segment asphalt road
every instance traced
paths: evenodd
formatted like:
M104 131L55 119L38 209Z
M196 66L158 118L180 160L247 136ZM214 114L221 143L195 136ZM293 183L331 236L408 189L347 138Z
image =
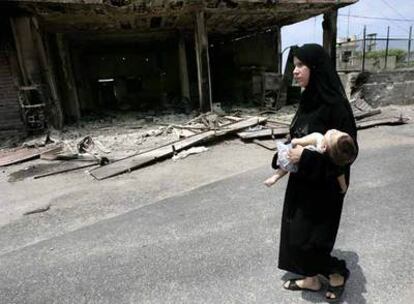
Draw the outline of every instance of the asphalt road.
M281 210L286 180L269 189L261 184L270 172L268 167L261 167L140 208L110 219L0 255L0 303L60 303L243 303L324 303L323 293L289 292L281 288L282 280L288 276L277 268L277 260ZM357 304L364 303L414 303L414 210L413 206L414 188L413 126L386 129L388 137L396 136L401 139L388 143L364 146L352 170L351 186L346 198L341 225L334 254L347 260L351 273L343 303Z

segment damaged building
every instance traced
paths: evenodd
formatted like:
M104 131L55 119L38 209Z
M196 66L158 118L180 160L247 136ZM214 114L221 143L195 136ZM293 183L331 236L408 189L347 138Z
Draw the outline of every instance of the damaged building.
M281 76L281 27L324 13L324 46L331 54L335 52L337 10L358 0L218 0L214 1L194 0L2 0L0 6L0 136L4 137L43 129L49 125L59 129L65 124L76 122L87 115L108 111L152 111L157 114L166 111L180 111L187 112L195 109L204 112L211 110L213 103L219 102L223 105L240 104L256 101L257 105L262 105L267 88L276 95L284 82Z

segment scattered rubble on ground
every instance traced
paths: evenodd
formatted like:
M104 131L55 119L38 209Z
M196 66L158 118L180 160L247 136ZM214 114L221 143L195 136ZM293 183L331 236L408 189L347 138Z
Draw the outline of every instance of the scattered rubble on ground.
M277 111L272 110L260 111L256 108L239 108L227 113L214 113L210 112L199 115L174 114L159 116L128 113L123 115L112 115L102 119L92 119L83 122L78 126L67 126L61 131L51 130L45 135L30 138L22 143L17 148L0 149L0 167L38 158L52 162L74 161L78 162L69 167L52 170L33 177L39 178L91 167L91 175L98 179L105 178L129 171L162 158L171 157L175 160L183 158L193 154L205 152L209 148L196 146L200 143L216 141L224 135L233 133L243 140L257 144L267 149L275 150L275 138L283 138L288 134L290 123L297 109L297 105L289 105ZM407 118L388 109L384 111L374 109L365 102L359 94L354 94L351 100L351 104L359 129L385 124L402 124L407 122ZM109 164L109 168L100 168Z
M190 155L202 153L208 151L208 148L207 148L203 146L198 146L200 147L193 147L187 150L185 150L173 156L172 159L174 161L185 158Z
M29 215L39 213L45 212L49 210L51 208L51 204L47 204L44 206L38 207L38 208L27 211L22 214L24 215Z

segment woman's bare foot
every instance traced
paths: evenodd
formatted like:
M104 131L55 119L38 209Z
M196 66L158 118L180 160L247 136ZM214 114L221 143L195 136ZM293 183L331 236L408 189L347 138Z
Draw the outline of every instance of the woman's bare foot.
M296 285L301 289L307 290L305 289L317 291L321 289L321 284L319 279L318 276L314 276L312 277L306 277L302 279L295 280ZM289 280L285 282L284 287L286 289L291 289L291 280Z
M341 274L332 274L330 275L329 276L329 285L333 287L344 286L345 282L345 277L340 275ZM329 299L333 300L337 298L337 296L335 293L328 291L326 294L326 298ZM340 296L342 293L341 291L341 293Z
M264 181L264 184L269 187L276 183L280 177L279 175L274 175L270 177Z

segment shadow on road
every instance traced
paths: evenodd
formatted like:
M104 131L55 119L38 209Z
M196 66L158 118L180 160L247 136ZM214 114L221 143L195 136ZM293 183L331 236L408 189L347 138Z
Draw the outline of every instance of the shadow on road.
M358 263L359 261L359 257L357 253L349 251L334 250L332 254L337 257L346 261L347 266L351 273L350 277L347 283L346 289L341 300L335 303L367 304L367 302L363 295L366 291L365 284L366 286L366 279L364 275L361 267ZM314 303L326 303L325 296L326 289L328 282L324 280L323 282L324 286L320 292L302 292L302 298L307 301ZM281 278L282 282L291 279L300 278L300 276L292 273L285 273Z

